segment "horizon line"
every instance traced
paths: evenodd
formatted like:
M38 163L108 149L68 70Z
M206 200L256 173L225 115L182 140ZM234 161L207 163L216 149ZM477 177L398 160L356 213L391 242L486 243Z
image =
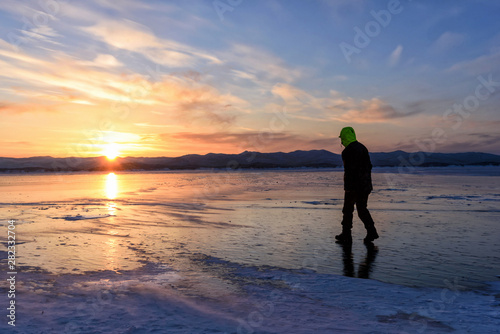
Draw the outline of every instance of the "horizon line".
M281 151L268 152L252 151L246 150L239 153L223 153L211 152L203 154L197 153L189 153L177 156L118 156L111 160L104 155L88 156L70 156L60 157L48 155L40 155L24 157L16 157L0 156L0 159L24 159L41 158L64 159L81 159L100 158L109 160L110 162L117 159L136 158L178 158L191 155L204 156L212 154L223 155L240 155L246 153L271 154L283 153L288 154L296 152L302 152L325 151L337 155L342 155L325 149L313 149L311 150L296 150L287 152ZM369 154L375 154L382 153L384 154L400 152L406 154L418 154L422 153L427 155L436 154L487 154L500 156L500 153L495 153L476 151L452 152L442 152L416 151L410 152L402 150L394 150L396 151L382 152L384 151L376 152L369 152Z

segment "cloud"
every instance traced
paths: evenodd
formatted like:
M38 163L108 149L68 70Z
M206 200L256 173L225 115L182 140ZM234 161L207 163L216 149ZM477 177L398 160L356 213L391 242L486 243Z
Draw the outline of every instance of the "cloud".
M441 117L437 117L435 120L429 119L427 121L428 127L419 126L423 132L419 134L407 135L405 138L395 145L395 149L398 149L410 152L414 152L420 150L442 152L487 152L496 154L500 154L500 147L498 144L500 141L500 135L497 130L500 125L500 121L494 120L481 120L467 119L459 129L451 128L457 123L442 123ZM433 133L434 129L442 129L444 132L442 137L433 137ZM481 128L482 132L476 130ZM416 124L415 129L419 128Z
M474 59L470 60L463 61L455 64L446 70L449 72L457 71L464 72L471 75L477 75L487 73L496 72L500 66L500 51L480 56Z
M440 36L431 46L431 52L436 53L443 53L449 50L458 46L463 43L465 39L465 35L447 31Z
M100 6L111 9L121 12L133 10L148 9L151 7L149 5L145 3L132 0L122 0L118 2L114 0L95 0Z
M30 43L31 47L41 45L41 43L60 44L56 39L61 36L52 26L60 13L58 3L54 6L47 1L41 2L31 0L27 0L20 3L14 0L2 0L0 3L0 11L4 11L11 14L8 21L17 19L19 21L17 27L6 32L2 35L7 37L10 40L15 40L17 46Z
M248 132L224 132L202 133L187 132L167 133L157 135L158 140L180 148L179 152L185 152L196 148L196 152L207 153L240 153L244 151L273 152L281 151L288 152L297 150L322 149L326 147L334 147L339 141L337 137L310 137L288 132L246 131ZM151 137L146 138L151 141Z
M144 123L134 123L134 125L138 127L153 128L169 128L176 127L175 125L167 124L151 124L146 122Z
M287 84L280 83L275 85L272 90L272 93L280 97L288 104L293 104L297 103L304 104L311 104L315 99L314 97L306 92L291 85Z
M51 27L47 25L35 25L30 31L41 36L44 36L44 38L51 37L60 37L62 36L58 33Z
M56 32L52 27L45 25L37 25L32 28L28 30L20 30L22 36L18 37L25 43L42 42L46 42L59 45L60 43L54 40L56 38L62 36Z
M387 102L379 98L373 98L366 100L359 100L344 95L336 91L330 91L329 95L318 97L308 93L296 87L286 84L277 84L272 88L272 93L284 100L288 112L290 116L300 119L315 121L337 121L355 123L370 123L385 122L414 115L424 111L420 104L410 104L408 107L409 111L402 111L398 110Z
M303 90L288 84L281 83L274 85L271 91L274 95L281 98L286 104L287 109L292 112L294 111L298 114L309 111L321 111L326 109L330 109L334 107L338 107L350 102L350 98L342 97L342 93L332 90L329 91L328 95L321 97L315 96Z
M463 134L451 136L443 143L438 146L437 150L443 152L466 152L464 151L473 152L489 152L497 154L500 154L500 149L498 143L500 140L500 135L497 133L471 133L467 134Z
M96 66L107 67L117 67L124 66L122 65L124 64L117 60L114 56L107 54L100 54L94 59L94 63Z
M221 57L226 63L237 65L240 69L238 70L246 72L248 76L256 77L258 81L273 82L283 82L290 83L299 79L302 75L302 71L298 69L289 66L280 58L259 47L238 43L233 45L229 51L223 52L221 53Z
M235 75L233 76L235 76L241 79L244 79L252 81L256 81L257 77L253 74L242 71L236 70L234 69L230 71Z
M193 120L202 119L207 120L213 124L229 124L235 121L238 114L245 113L245 109L248 104L245 100L230 94L222 94L214 87L204 84L192 79L184 77L165 76L162 81L153 84L149 93L151 98L157 101L158 109L172 115L176 115L177 119L181 120L185 123L189 123Z
M103 20L92 26L88 27L83 27L82 30L116 48L132 51L141 54L155 63L172 67L186 67L193 66L200 61L207 61L210 63L222 63L217 57L175 41L158 38L148 27L131 20L114 20L109 19Z
M388 63L390 66L394 66L398 64L400 60L403 49L403 47L402 45L398 45L389 57Z
M325 112L332 104L336 104L344 102L341 98L325 97L317 97L310 94L305 91L291 85L283 83L275 84L271 90L271 91L274 96L279 98L284 101L288 116L299 119L317 121L323 121L327 119ZM275 109L276 107L273 103L267 107L270 109Z
M56 111L54 105L43 105L36 103L9 103L7 104L0 104L0 113L9 114L20 114L34 112L42 112L47 113Z
M182 132L172 134L166 134L160 135L164 138L174 138L180 140L187 140L197 142L206 142L214 144L225 144L229 143L231 144L244 142L253 136L257 136L260 135L256 132L240 133L229 133L225 132L221 133L202 133Z
M414 115L419 113L423 110L415 109L409 112L401 112L386 102L378 98L373 98L369 100L363 100L360 102L356 102L354 106L341 116L336 118L337 120L345 122L364 123L370 123L385 122Z
M241 114L245 114L248 103L244 100L229 93L222 93L215 87L202 83L199 76L187 75L161 75L153 80L148 75L116 73L114 69L122 64L111 55L100 54L92 61L83 61L67 57L60 53L55 52L50 60L37 59L21 52L16 53L9 50L8 42L0 43L0 65L4 70L0 72L0 76L10 80L14 79L18 88L2 88L13 96L25 98L25 102L16 103L3 108L2 110L25 112L29 109L23 105L31 106L39 103L40 108L34 108L30 111L46 111L68 103L86 105L95 105L97 110L107 105L118 106L132 110L140 110L145 107L151 108L168 115L185 124L200 120L214 124L231 124ZM6 58L9 62L2 61L1 57Z
M2 77L12 78L17 81L19 86L24 87L23 93L27 96L42 102L48 97L40 92L47 91L51 91L53 97L48 99L60 98L65 101L69 96L76 97L80 100L102 100L122 102L151 103L151 101L141 99L133 95L139 90L143 88L128 78L107 72L98 70L83 66L77 61L70 59L58 59L53 61L43 61L39 64L33 64L28 61L18 64L11 63L0 74ZM0 66L3 62L0 59Z
M500 142L500 134L496 133L470 133L469 136L476 139L477 140L481 141L482 144L490 145L492 144L496 144Z
M98 67L105 69L107 69L119 67L123 67L125 65L113 56L109 54L99 54L91 61L80 61L79 64L83 66L87 66Z
M111 45L117 48L129 50L133 51L148 48L158 48L162 47L161 42L157 39L149 28L145 26L130 20L106 20L92 26L82 28L84 31L89 33ZM175 45L169 45L170 43L165 46L168 47L175 47Z
M7 42L1 39L0 40L0 58L8 58L10 64L13 60L16 64L23 63L33 65L42 65L46 64L46 62L36 57L30 56L24 53L20 50L14 51L18 49L14 45ZM2 74L0 71L0 75Z
M108 18L102 12L95 10L91 9L87 7L91 2L75 2L63 1L58 3L59 5L61 16L69 20L74 23L83 24L89 25Z

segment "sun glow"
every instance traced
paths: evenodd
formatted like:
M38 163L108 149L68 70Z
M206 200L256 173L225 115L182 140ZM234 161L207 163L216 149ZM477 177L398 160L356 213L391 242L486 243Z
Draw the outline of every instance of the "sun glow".
M117 156L118 158L119 152L118 145L114 143L108 143L104 148L103 153L107 158L109 160L114 160Z

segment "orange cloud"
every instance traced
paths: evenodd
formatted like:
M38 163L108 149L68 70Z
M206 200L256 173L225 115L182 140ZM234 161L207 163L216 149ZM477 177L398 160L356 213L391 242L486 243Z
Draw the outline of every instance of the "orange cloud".
M387 122L395 119L409 116L420 112L420 110L416 110L406 113L399 112L391 105L377 98L373 98L369 100L363 100L355 105L345 113L334 119L340 120L338 121L357 123L366 123Z
M153 82L148 75L135 74L127 75L116 72L116 67L120 65L117 59L109 55L98 55L93 62L76 60L55 53L53 61L36 59L24 53L14 53L0 48L0 65L5 65L0 77L16 78L16 87L4 87L3 91L9 93L17 99L22 95L26 102L10 103L1 109L12 111L16 109L21 112L26 111L25 104L39 104L43 107L33 110L47 110L42 106L50 106L54 103L67 103L93 105L98 109L109 108L109 103L129 105L136 109L141 108L151 108L168 114L184 122L189 122L193 119L205 119L212 123L231 123L238 114L244 113L248 104L245 100L228 93L221 93L214 87L200 82L198 77L192 78L188 76L161 75ZM102 68L104 63L115 65ZM10 63L3 61L1 57L9 59Z

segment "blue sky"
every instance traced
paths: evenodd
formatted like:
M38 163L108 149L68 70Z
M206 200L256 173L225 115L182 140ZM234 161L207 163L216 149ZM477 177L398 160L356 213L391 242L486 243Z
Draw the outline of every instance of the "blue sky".
M338 132L345 126L354 126L360 140L373 152L393 150L447 152L479 151L499 154L500 97L500 4L496 1L396 1L329 0L307 1L292 0L120 1L99 0L87 1L47 0L18 2L7 0L0 3L0 106L2 141L0 156L24 157L40 155L65 156L98 156L114 148L121 156L176 156L192 153L238 153L245 150L268 152L319 149L341 152Z

